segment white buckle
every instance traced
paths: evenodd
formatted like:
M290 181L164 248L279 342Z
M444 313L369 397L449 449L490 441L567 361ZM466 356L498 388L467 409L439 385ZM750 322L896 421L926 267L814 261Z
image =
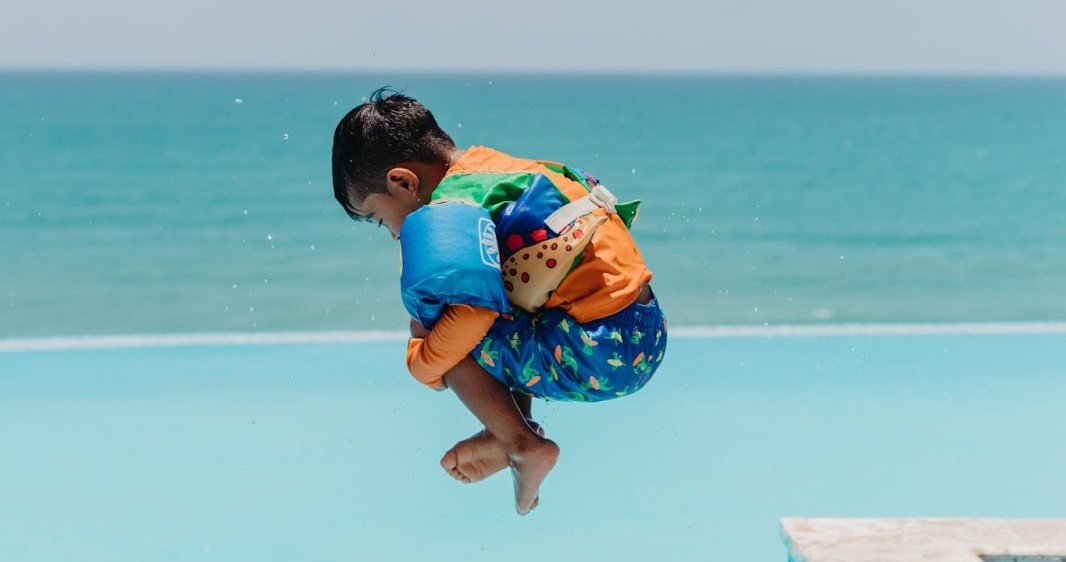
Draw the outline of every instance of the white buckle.
M564 205L550 215L545 221L545 225L553 231L557 233L574 221L598 208L603 208L609 214L616 214L615 206L617 199L608 189L601 185L596 185L588 195Z

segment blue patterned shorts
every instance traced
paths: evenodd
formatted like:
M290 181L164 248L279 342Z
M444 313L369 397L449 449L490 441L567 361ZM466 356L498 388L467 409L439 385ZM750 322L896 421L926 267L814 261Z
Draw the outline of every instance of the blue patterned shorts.
M646 304L635 303L613 315L581 325L560 309L544 309L534 314L522 311L512 320L499 318L479 345L471 355L488 373L511 389L534 397L560 401L601 401L629 395L642 388L653 375L663 360L667 341L666 320L655 298Z

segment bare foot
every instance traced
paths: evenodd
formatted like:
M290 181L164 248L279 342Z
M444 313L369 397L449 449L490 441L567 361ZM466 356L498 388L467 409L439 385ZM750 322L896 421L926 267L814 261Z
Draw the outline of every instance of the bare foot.
M505 445L483 429L472 436L459 442L445 453L440 462L443 469L451 476L457 480L466 483L479 482L509 466L508 451ZM544 437L544 429L536 423L530 423L530 427L535 430L538 435Z
M537 441L514 447L510 456L510 465L514 483L516 510L519 515L526 515L539 504L539 486L556 463L559 455L559 446L552 441L541 438Z

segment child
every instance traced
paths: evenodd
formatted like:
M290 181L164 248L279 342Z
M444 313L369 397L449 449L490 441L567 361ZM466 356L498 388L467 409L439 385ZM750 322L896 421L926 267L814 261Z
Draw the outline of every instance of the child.
M384 225L400 243L404 261L401 282L405 305L413 316L406 363L414 378L436 390L451 389L486 429L456 444L441 460L442 467L457 480L473 483L509 466L514 480L516 511L523 516L538 505L539 486L557 461L559 449L530 418L532 396L553 400L598 401L628 395L642 388L662 362L666 344L666 322L648 284L652 277L628 231L638 203L619 204L593 176L559 164L515 158L482 146L460 151L424 106L407 96L380 90L342 119L335 130L332 164L335 197L352 219Z

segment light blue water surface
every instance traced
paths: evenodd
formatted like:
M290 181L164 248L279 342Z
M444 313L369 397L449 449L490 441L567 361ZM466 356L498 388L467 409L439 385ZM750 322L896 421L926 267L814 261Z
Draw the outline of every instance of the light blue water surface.
M674 339L663 367L650 386L636 396L600 405L535 404L535 415L563 448L561 460L542 488L542 506L527 518L514 516L509 479L502 475L472 486L454 483L436 466L440 453L478 427L452 394L424 390L402 373L402 342L346 345L293 345L124 349L0 354L0 559L36 562L255 560L260 561L443 560L703 560L741 562L784 560L777 524L781 516L944 516L1063 517L1066 513L1063 398L1066 394L1066 334L1010 336L924 336Z

